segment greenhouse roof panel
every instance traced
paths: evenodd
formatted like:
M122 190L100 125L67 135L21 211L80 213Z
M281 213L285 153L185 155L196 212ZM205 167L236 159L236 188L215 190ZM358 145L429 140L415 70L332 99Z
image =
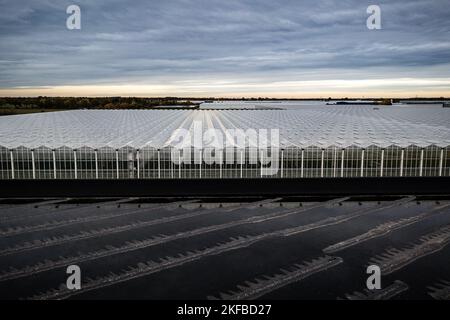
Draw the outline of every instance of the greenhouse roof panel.
M150 147L160 148L171 145L175 142L174 135L176 129L182 128L194 135L200 130L204 133L210 128L222 133L225 140L230 139L229 134L230 129L279 130L281 147L295 146L300 147L316 146L321 147L334 146L345 147L353 145L363 147L374 145L382 147L393 145L404 147L411 145L426 146L433 144L443 147L450 145L450 109L437 106L394 106L380 107L377 111L371 106L323 106L319 105L295 109L277 110L79 110L0 117L0 145L9 148L21 146L32 148L43 146L54 148L65 146L76 148L84 146L99 148L107 146L114 148L129 146L137 148Z

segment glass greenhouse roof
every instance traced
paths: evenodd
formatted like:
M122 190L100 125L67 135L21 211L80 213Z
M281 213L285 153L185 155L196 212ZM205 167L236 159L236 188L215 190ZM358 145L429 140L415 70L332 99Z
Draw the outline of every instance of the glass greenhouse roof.
M107 147L118 148L126 146L137 148L149 147L162 148L171 145L173 132L178 128L192 130L194 122L201 123L204 131L213 127L223 132L227 129L279 129L281 147L304 147L315 146L323 148L331 146L346 147L350 146L367 147L372 145L383 147L394 145L402 147L414 145L423 147L433 145L444 147L450 145L450 109L437 106L366 106L341 105L337 106L307 106L281 110L77 110L23 115L5 116L0 117L0 146L11 148L22 146L29 148L45 147L54 148L65 146L72 148L87 147L98 148Z

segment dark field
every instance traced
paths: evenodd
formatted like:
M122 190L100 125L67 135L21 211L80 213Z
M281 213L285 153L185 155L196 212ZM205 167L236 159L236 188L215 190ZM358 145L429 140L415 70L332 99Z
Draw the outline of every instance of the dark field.
M219 298L248 299L345 299L354 298L377 299L449 299L450 260L450 201L404 197L375 200L347 198L307 201L279 199L248 199L209 200L175 199L155 202L138 199L69 200L32 200L19 203L3 200L0 205L0 299L196 299ZM382 268L382 290L366 293L366 266L376 264ZM66 267L73 264L80 265L82 277L82 290L70 291L65 287L67 276Z

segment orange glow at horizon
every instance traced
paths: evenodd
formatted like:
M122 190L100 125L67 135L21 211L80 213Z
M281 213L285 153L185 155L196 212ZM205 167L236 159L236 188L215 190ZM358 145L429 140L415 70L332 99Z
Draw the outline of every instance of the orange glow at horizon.
M277 82L255 83L240 81L196 81L170 82L166 84L130 84L116 85L106 84L58 86L0 88L0 96L4 97L11 96L74 96L78 97L107 96L125 96L148 97L174 96L181 97L207 97L230 98L253 97L292 98L340 98L347 97L351 98L370 97L390 97L394 98L411 97L450 97L450 78L429 78L425 79L407 78L392 79L346 80L281 81Z

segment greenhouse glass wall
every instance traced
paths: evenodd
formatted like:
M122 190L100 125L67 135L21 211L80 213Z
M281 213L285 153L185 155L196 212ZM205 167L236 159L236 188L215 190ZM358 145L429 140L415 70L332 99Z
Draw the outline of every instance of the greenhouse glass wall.
M435 146L422 147L412 146L404 148L393 146L383 148L372 146L366 148L354 147L340 148L336 147L320 148L314 146L305 148L290 147L283 149L270 149L266 151L234 148L230 149L191 149L186 157L186 150L174 152L173 148L158 149L150 147L139 149L128 147L116 149L106 147L98 149L84 147L77 149L62 147L54 150L44 147L33 149L21 147L13 149L0 148L0 179L197 179L220 178L332 178L377 177L428 177L450 176L450 147L443 148Z

